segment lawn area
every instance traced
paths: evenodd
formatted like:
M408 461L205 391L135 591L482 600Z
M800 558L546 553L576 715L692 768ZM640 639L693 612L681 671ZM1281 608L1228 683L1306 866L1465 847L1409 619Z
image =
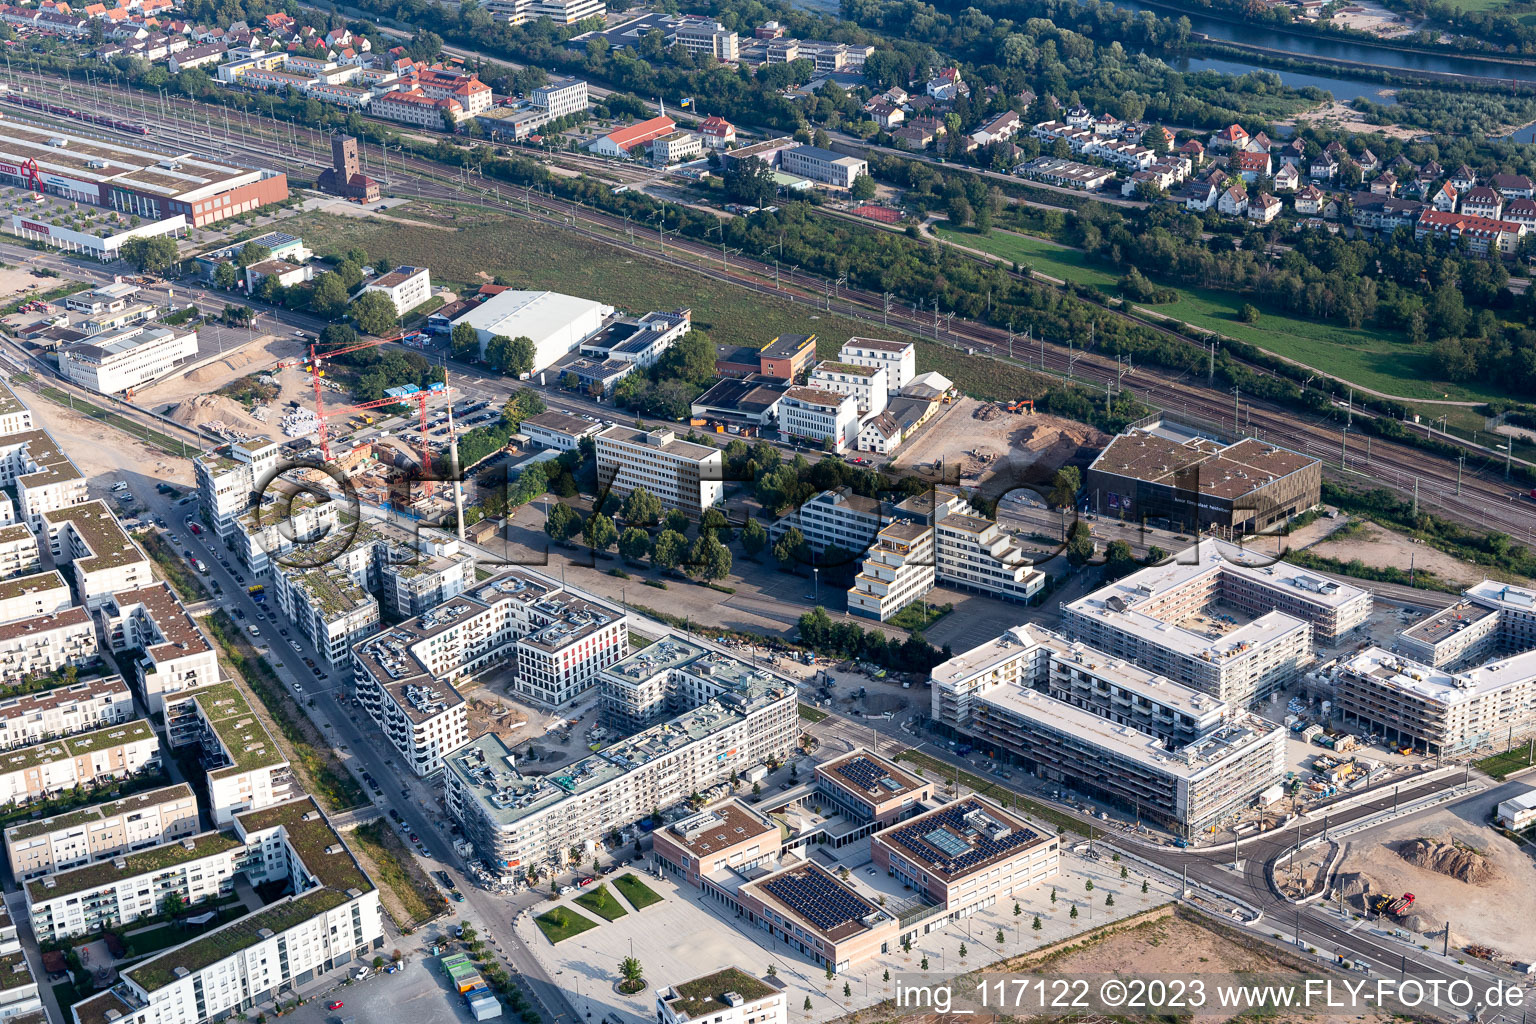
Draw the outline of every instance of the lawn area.
M1170 317L1248 343L1367 388L1408 398L1484 401L1501 396L1496 389L1433 380L1430 343L1416 346L1393 333L1369 327L1354 329L1330 323L1303 319L1265 310L1256 324L1241 324L1236 315L1246 300L1240 295L1199 288L1177 288L1182 298L1172 303L1138 305L1137 309L1156 316ZM1110 297L1118 297L1118 275L1086 260L1085 253L1041 239L998 230L988 237L935 224L933 231L941 238L1017 262L1046 275L1093 287Z
M1021 796L998 781L964 771L958 771L958 777L960 784L994 800L1005 808L1012 807L1027 816L1056 825L1060 829L1086 835L1085 826L1074 818L1037 802ZM920 769L919 774L934 779L938 788L942 790L949 780L955 779L957 772L955 768L930 755L908 749L897 755L895 760L908 762Z
M1501 780L1512 774L1529 766L1528 748L1518 746L1513 749L1475 762L1475 767L1494 779Z
M565 906L554 908L535 918L535 923L547 939L554 944L593 928L597 927L597 923Z
M447 901L427 877L395 833L382 818L353 829L349 837L355 850L368 864L371 876L385 888L380 899L400 927L416 927L448 910Z
M887 620L890 624L911 631L924 630L953 610L953 604L929 605L924 602L913 602Z
M828 713L820 710L812 706L801 703L798 706L800 718L809 722L814 723L820 722L828 717Z
M607 888L605 884L600 884L575 898L575 902L608 921L612 921L629 913Z
M663 898L632 873L628 873L613 880L614 887L619 890L627 901L638 910L662 901Z
M480 285L499 275L518 288L554 290L601 301L632 313L690 307L695 328L706 332L714 343L761 345L779 333L815 334L839 347L849 336L870 333L853 320L817 313L792 303L677 270L644 258L627 257L619 250L542 225L489 212L444 207L441 223L455 222L461 226L446 230L311 212L286 221L283 231L303 235L320 254L335 254L356 246L400 264L431 262L434 282ZM411 214L421 217L432 212L427 203L416 203Z

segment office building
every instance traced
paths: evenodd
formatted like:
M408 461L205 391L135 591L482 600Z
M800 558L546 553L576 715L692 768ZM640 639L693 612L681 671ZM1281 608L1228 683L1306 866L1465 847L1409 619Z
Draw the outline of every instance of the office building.
M886 409L889 387L886 367L827 361L823 361L814 367L809 376L809 386L856 398L860 418L878 415Z
M0 680L17 683L29 676L51 674L72 667L78 671L93 667L101 661L96 634L89 612L77 605L55 612L0 624Z
M12 579L21 576L37 573L41 567L40 552L35 534L23 524L11 522L7 525L0 526L0 579ZM12 511L8 497L5 501L5 511Z
M460 547L456 539L436 540L423 537L423 550L412 553L404 559L383 562L379 569L381 594L385 607L394 616L406 618L428 614L434 608L470 589L475 580L475 556Z
M579 350L581 355L600 360L613 360L647 368L657 362L671 347L692 329L692 310L686 307L669 312L652 311L639 318L615 317L609 319L599 331L582 341Z
M1334 644L1368 620L1372 601L1369 591L1281 563L1251 564L1253 557L1236 544L1207 539L1157 566L1141 570L1064 606L1063 627L1069 635L1107 653L1127 659L1235 705L1246 706L1287 683L1314 660L1313 640Z
M543 109L551 120L587 111L590 106L587 81L574 78L551 78L546 84L535 89L530 95L530 99L535 106Z
M781 826L771 818L760 814L738 801L732 800L652 831L653 853L657 865L697 888L705 875L726 869L747 873L765 864L772 864L779 859L783 848Z
M719 502L723 496L723 456L719 449L678 439L672 430L663 428L643 429L615 424L595 434L596 469L599 487L622 499L636 488L644 488L658 498L666 508L697 514Z
M1213 529L1226 536L1266 531L1319 504L1322 464L1316 459L1249 437L1229 445L1176 425L1158 422L1117 436L1089 466L1084 482L1088 506L1101 513L1134 521L1168 521L1174 528L1208 532Z
M5 829L4 838L12 876L22 881L175 841L199 832L197 797L189 786L182 783L37 820L16 824Z
M733 967L705 976L659 988L655 991L657 1024L691 1024L708 1020L713 1024L788 1024L785 993L781 987Z
M867 834L910 817L933 798L933 783L910 774L890 761L868 750L860 749L815 766L814 775L817 798L826 800L840 813L860 827L860 834Z
M7 750L39 743L54 737L78 734L132 721L135 715L131 693L120 675L111 675L9 697L0 702L0 749Z
M52 740L0 755L0 806L26 803L36 799L52 796L76 786L89 787L107 781L129 777L159 767L159 745L157 737L147 721L140 719L124 725L116 725L75 736Z
M937 723L967 735L995 756L1024 764L1042 778L1078 787L1176 827L1196 832L1231 816L1280 779L1285 767L1284 730L1204 693L1038 627L1025 624L935 667L932 674L932 716Z
M656 808L667 808L736 774L790 753L799 734L798 705L793 684L767 670L672 636L665 670L677 676L663 683L684 710L653 726L545 775L525 776L516 771L507 748L493 733L477 738L447 758L446 787L449 810L486 864L505 872L563 862L572 846L581 847L612 831L628 829ZM630 677L623 662L602 677L604 689ZM633 677L655 679L643 666ZM628 659L638 666L645 650Z
M591 19L603 17L606 11L605 3L601 0L532 0L529 11L530 20L537 21L542 18L549 18L557 25L573 25Z
M847 340L839 351L838 362L857 366L885 369L888 390L892 393L898 392L916 377L915 362L915 343L857 337L852 337Z
M97 610L101 633L114 653L137 652L132 664L134 685L152 714L162 713L169 697L216 684L219 680L219 665L214 649L168 584L162 582L114 593Z
M267 437L258 437L224 445L195 458L194 463L200 501L199 508L221 539L233 533L236 519L256 506L261 493L275 476L280 466L281 446Z
M57 354L60 371L66 379L89 389L106 394L126 393L167 375L196 358L199 349L196 329L142 323L90 336L82 341L61 347Z
M763 345L758 354L759 363L758 372L764 376L793 383L803 374L808 372L816 354L816 335L786 335L780 334Z
M651 144L652 163L658 167L666 167L674 164L696 159L703 155L703 143L700 136L692 132L675 131L653 140Z
M843 394L815 387L794 386L784 393L779 412L781 435L797 441L816 443L833 452L842 452L856 442L859 419L857 398L851 394Z
M288 762L256 714L248 697L233 681L199 689L181 698L167 702L166 725L172 747L197 746L206 776L211 815L216 826L229 823L236 815L287 801L298 791Z
M838 188L849 189L857 177L868 174L868 161L812 146L800 145L783 150L779 155L781 169L786 173L800 176Z
M1444 610L1428 615L1397 635L1397 648L1407 657L1437 668L1473 664L1488 659L1497 652L1517 652L1536 647L1536 590L1485 580L1463 592L1462 600Z
M104 313L117 312L127 307L141 291L140 286L115 279L112 284L104 285L66 296L63 303L67 310L84 313L92 316Z
M397 316L401 317L430 299L432 295L429 268L403 266L365 283L362 289L363 293L376 292L383 294L391 301Z
M43 513L42 517L55 565L72 567L78 597L88 609L96 609L116 592L153 584L150 560L123 529L103 499L86 503Z
M770 536L775 542L791 527L799 529L810 550L819 557L830 548L836 548L834 555L861 557L879 535L880 531L896 519L890 504L877 498L863 496L845 487L821 492L775 522L770 529Z
M615 311L612 307L587 299L545 291L527 291L508 289L496 294L453 320L453 327L466 323L475 328L480 340L480 356L484 357L486 345L495 336L528 337L534 344L533 373L545 369L562 356L577 350L583 341L601 329L606 318Z
M0 436L0 486L15 487L17 519L39 534L44 530L43 513L79 506L88 500L86 481L75 466L45 431L27 428L17 432Z
M558 451L569 451L577 449L582 439L592 437L602 429L602 423L596 420L554 411L547 411L524 419L518 429L531 441Z
M211 161L187 152L159 152L61 132L53 126L31 126L9 119L0 138L0 181L15 186L38 189L67 200L85 202L153 222L181 215L191 227L203 227L289 198L286 177L276 170L240 168Z
M730 62L739 59L739 42L737 34L712 18L692 16L682 16L672 28L673 42L687 50L695 60Z
M237 839L241 869L252 884L285 880L293 894L124 969L116 985L71 1006L74 1024L200 1024L239 1015L289 989L370 960L385 942L377 890L311 798L305 798L236 817L231 834Z

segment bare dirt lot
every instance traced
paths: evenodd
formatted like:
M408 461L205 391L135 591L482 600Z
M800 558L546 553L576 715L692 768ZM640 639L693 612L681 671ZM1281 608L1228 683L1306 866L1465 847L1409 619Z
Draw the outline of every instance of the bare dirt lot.
M1359 112L1345 102L1333 101L1296 115L1291 120L1298 124L1309 123L1348 132L1378 132L1406 140L1418 133L1414 130L1400 126L1371 124L1363 120Z
M1406 17L1374 3L1356 3L1344 8L1333 16L1332 23L1340 27L1370 32L1384 38L1391 38L1412 32L1415 28Z
M13 267L0 268L0 299L8 299L29 290L47 290L44 285L51 287L58 282L50 279L35 277L29 268Z
M940 418L928 425L892 462L900 468L931 464L937 459L945 459L944 472L958 474L960 483L976 483L984 474L1022 479L1050 472L1073 457L1081 446L1103 446L1109 439L1085 424L1046 415L1012 415L996 405L962 397L940 414Z
M1420 570L1427 570L1450 582L1470 586L1489 576L1488 570L1457 559L1424 544L1416 544L1408 537L1372 523L1362 521L1358 527L1335 534L1306 549L1317 555L1346 561L1357 559L1367 566L1407 568L1411 565Z
M1336 880L1357 912L1363 910L1364 893L1414 893L1417 902L1400 925L1418 932L1437 947L1443 939L1446 919L1451 919L1451 946L1458 950L1475 943L1492 948L1502 960L1530 961L1536 958L1536 934L1528 925L1536 916L1536 866L1529 852L1475 819L1486 809L1486 802L1451 810L1437 810L1359 834L1346 842ZM1464 881L1432 869L1409 863L1401 854L1407 844L1422 837L1452 843L1481 864L1481 883Z

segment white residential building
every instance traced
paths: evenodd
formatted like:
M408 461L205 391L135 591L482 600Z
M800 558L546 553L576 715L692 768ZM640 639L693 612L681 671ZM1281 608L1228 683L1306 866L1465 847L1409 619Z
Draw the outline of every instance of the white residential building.
M70 589L59 570L49 570L0 581L0 623L57 612L69 608L73 601Z
M839 188L850 188L857 176L869 174L867 161L805 144L785 149L780 153L780 166L784 172L827 184Z
M15 824L5 829L5 844L13 877L21 881L170 842L199 832L197 796L185 782L164 788L139 793L107 803L94 805L42 819Z
M708 1019L714 1024L788 1024L787 1002L784 990L779 986L752 976L736 968L729 968L712 974L655 990L657 1024L692 1024Z
M851 337L840 349L838 362L865 367L881 367L886 369L888 390L892 393L898 392L915 378L915 343L871 338Z
M597 433L594 437L598 485L621 499L637 488L644 488L658 498L665 507L699 515L723 498L723 455L719 449L678 439L672 430L663 428L648 430L615 424Z
M216 825L228 824L238 814L286 802L298 793L288 760L258 718L246 693L233 681L199 689L178 699L167 701L166 724L171 746L197 745L207 782L211 816Z
M851 394L842 394L814 387L794 386L786 392L780 404L780 433L787 437L825 443L831 451L841 452L856 443L859 419L857 398Z
M22 575L35 573L41 568L40 551L35 534L23 524L11 522L7 525L0 526L0 579L7 579ZM6 512L14 512L7 497L0 512L0 518L4 517Z
M574 78L558 79L551 78L545 85L534 90L530 95L531 102L536 106L544 109L549 119L559 118L586 111L589 107L588 85L586 81Z
M121 676L112 675L10 697L0 702L0 749L8 749L40 743L50 738L81 733L132 721L135 715L132 694Z
M281 449L279 443L265 437L258 437L225 445L204 454L193 460L199 491L200 509L220 537L227 537L234 531L236 519L256 506L260 494L278 471Z
M389 298L395 309L397 316L403 316L431 298L432 292L429 268L403 266L365 283L361 292L379 292Z
M703 153L703 142L700 136L692 132L676 131L653 140L651 146L653 164L659 167L663 167L699 158Z
M71 666L78 670L96 665L100 660L95 628L88 611L77 605L56 612L0 624L0 680L14 682L30 675L54 673Z
M890 390L886 366L857 365L850 363L823 361L813 368L808 379L810 386L855 398L860 418L877 415L885 410Z
M60 348L57 354L61 375L77 384L105 394L126 393L165 376L197 357L198 340L196 329L147 323L139 323L91 336Z
M312 643L329 668L347 673L351 668L350 650L352 645L377 631L380 621L380 609L377 599L346 571L330 564L319 568L283 568L273 574L272 587L277 604L302 635Z
M154 582L150 560L124 530L103 499L45 513L42 517L55 565L72 567L79 598L88 610L97 608L117 592L150 585Z
M169 697L219 683L218 655L168 584L161 582L111 594L97 610L101 633L114 653L138 652L132 666L137 690L152 713L161 714Z
M52 740L0 755L0 806L25 803L79 786L89 786L103 781L128 777L159 765L159 741L147 720L139 719L124 725L115 725L76 736Z
M86 480L46 431L27 428L17 432L0 436L0 486L15 486L18 519L39 534L44 530L43 513L80 505L88 500Z

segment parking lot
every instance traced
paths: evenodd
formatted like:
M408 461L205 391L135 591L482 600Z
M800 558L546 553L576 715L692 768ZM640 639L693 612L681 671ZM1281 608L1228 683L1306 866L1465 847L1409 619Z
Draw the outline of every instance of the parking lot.
M343 983L344 971L333 972L330 985L320 985L306 994L308 1000L304 1005L286 1013L285 1018L297 1024L331 1024L349 1017L364 1022L387 1022L391 1024L435 1024L450 1020L469 1022L473 1020L463 999L449 986L447 977L436 967L436 959L417 951L409 957L403 969L392 975L379 972L360 982ZM337 1001L345 1004L337 1010L328 1010L328 1004Z

